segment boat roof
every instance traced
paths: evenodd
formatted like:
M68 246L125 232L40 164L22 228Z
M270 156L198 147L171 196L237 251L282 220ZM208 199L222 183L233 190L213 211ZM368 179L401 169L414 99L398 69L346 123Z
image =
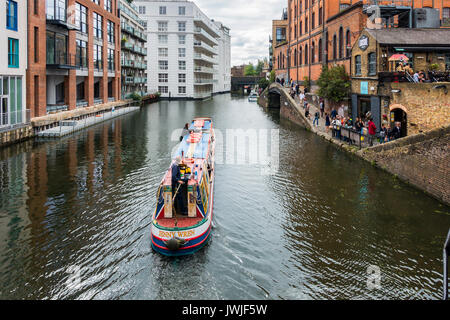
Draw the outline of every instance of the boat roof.
M194 142L191 140L195 134L188 134L184 136L177 151L175 153L173 159L174 159L178 156L186 158L199 159L206 159L208 154L209 148L209 143L211 136L212 120L209 118L195 118L191 123L189 130L192 131L197 132L198 141Z

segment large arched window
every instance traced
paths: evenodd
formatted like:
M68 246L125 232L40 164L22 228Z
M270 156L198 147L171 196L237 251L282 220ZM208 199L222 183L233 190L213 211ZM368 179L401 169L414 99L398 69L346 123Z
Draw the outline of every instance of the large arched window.
M350 57L351 53L351 34L350 30L347 30L346 35L346 56L347 58Z
M308 45L305 45L305 51L304 49L305 53L304 51L305 58L304 56L304 62L305 64L309 64L308 55Z
M315 42L313 41L311 45L311 63L315 63Z
M322 62L323 56L323 43L322 45L323 39L321 39L323 38L319 39L318 46L318 61L321 62Z
M302 47L300 47L299 54L299 65L302 65L302 60L303 56L302 51Z
M328 62L329 58L329 35L327 30L325 37L325 52L326 50L325 58L325 62Z
M344 53L343 49L344 45L344 40L343 29L344 28L340 27L339 32L339 59L342 59L344 57Z
M336 33L333 37L333 60L336 60L337 58L337 40Z
M297 49L294 49L294 66L297 66L297 60L298 62L297 58L298 60L297 55Z

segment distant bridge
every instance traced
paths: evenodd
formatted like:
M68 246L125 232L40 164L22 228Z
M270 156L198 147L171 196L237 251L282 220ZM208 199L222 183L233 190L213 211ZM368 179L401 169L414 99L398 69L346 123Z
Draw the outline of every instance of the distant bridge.
M260 80L265 78L266 77L245 76L243 77L231 77L231 89L234 93L235 92L239 91L244 92L244 87L247 86L253 86L257 85Z

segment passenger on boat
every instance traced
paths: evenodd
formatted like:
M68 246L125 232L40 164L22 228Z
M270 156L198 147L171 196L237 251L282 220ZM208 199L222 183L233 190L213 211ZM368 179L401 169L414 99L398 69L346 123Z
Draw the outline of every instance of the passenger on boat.
M184 129L183 127L182 133L180 137L180 143L183 140L184 136L188 135L189 134L190 134L189 128L189 124L187 123L186 122Z
M172 191L174 196L179 184L182 185L185 183L181 180L181 174L179 165L182 163L181 157L177 156L174 164L172 167ZM183 211L183 199L182 195L183 193L181 191L182 187L181 185L180 189L175 198L174 204L175 206L175 210L179 212L179 211Z

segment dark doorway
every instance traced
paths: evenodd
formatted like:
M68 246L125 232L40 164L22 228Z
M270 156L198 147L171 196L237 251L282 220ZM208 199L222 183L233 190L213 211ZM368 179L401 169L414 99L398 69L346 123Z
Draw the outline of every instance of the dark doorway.
M94 99L99 99L100 97L100 83L99 81L95 83L94 84Z
M400 122L401 124L401 137L403 137L407 136L407 114L404 110L400 109L393 109L391 112L391 128L393 128L394 127L396 122Z
M61 84L56 85L56 104L64 104L65 102L65 83L63 82L59 83Z
M77 89L76 93L77 97L77 101L83 101L85 98L85 82L83 81L77 85Z
M371 102L369 98L361 98L359 99L358 110L358 117L361 118L365 119L367 112L371 111Z

